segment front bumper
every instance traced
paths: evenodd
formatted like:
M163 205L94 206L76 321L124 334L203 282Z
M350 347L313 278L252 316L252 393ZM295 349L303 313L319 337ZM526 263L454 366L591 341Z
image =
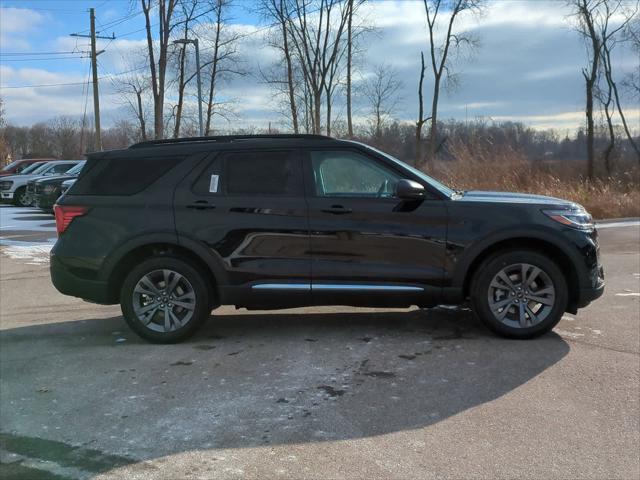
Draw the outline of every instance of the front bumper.
M9 202L13 200L14 196L14 192L7 192L3 191L1 192L0 193L0 199L1 197L2 201L6 201Z
M59 197L56 191L56 193L49 195L37 193L34 195L33 204L35 207L46 210L51 210Z
M576 308L584 308L592 302L599 298L604 294L605 288L605 283L601 282L598 286L591 288L581 289L579 293L579 299L578 297Z

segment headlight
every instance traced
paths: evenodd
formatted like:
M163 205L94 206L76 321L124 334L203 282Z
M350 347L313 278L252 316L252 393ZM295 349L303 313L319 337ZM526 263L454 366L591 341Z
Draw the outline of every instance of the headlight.
M582 208L578 209L543 210L543 213L553 220L564 225L579 229L589 229L593 227L593 220L591 215Z
M44 194L48 194L47 195L51 194L55 192L57 188L55 185L45 185L43 189Z
M4 182L0 182L0 190L9 190L13 184L13 182L11 181L2 181Z

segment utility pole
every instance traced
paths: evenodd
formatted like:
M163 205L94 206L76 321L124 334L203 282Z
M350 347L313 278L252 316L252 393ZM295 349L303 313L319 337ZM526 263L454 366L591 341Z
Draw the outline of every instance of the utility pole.
M96 51L96 38L114 40L115 38L113 33L111 37L97 36L95 28L95 8L89 8L90 18L90 35L85 35L74 33L70 36L79 37L90 38L91 42L91 51L92 73L93 91L95 134L95 147L97 151L102 151L102 146L100 120L99 97L97 66L97 57L99 54L104 52L104 50Z
M95 27L95 13L94 8L90 8L91 48L92 70L93 94L95 125L95 146L97 151L102 151L101 131L100 122L99 99L98 81L97 70L96 36Z

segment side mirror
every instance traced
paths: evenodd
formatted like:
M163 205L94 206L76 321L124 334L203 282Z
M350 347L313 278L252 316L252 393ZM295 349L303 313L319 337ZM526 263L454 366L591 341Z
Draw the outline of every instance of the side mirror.
M401 199L406 200L417 200L424 199L426 195L425 189L422 185L415 181L407 179L402 179L397 182L396 188L396 196Z

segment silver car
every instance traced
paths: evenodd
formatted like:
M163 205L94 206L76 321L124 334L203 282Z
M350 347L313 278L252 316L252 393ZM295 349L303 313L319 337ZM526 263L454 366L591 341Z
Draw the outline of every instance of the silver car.
M41 177L46 176L62 175L83 160L63 160L59 161L51 161L44 164L27 173L0 178L0 197L3 203L12 203L17 206L29 206L32 200L27 190L27 183L31 180Z

